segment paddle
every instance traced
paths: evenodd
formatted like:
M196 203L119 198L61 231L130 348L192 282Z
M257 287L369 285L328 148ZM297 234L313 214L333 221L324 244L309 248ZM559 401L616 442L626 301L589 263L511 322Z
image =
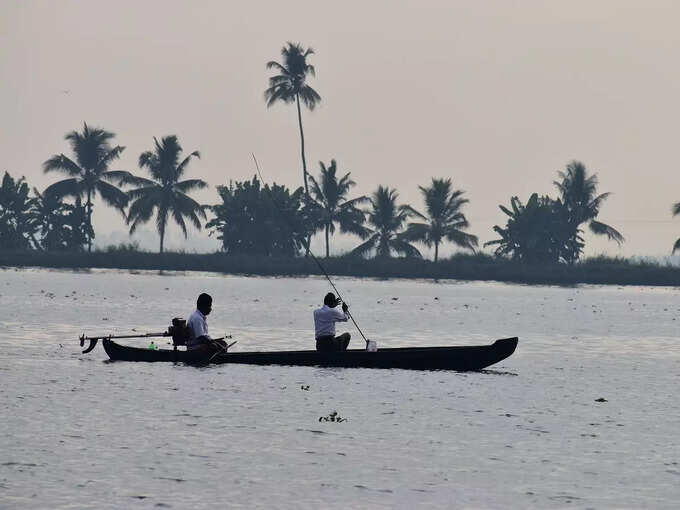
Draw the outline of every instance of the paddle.
M236 343L237 343L237 340L234 341L226 345L226 347L222 347L216 352L208 359L207 364L208 364L219 354L227 353L228 349ZM229 336L224 338L231 338L231 334ZM219 340L221 339L217 339L215 340Z
M309 254L318 266L334 290L339 300L344 302L338 290L330 278L328 274L320 262L313 253L308 243L303 243ZM347 310L345 313L347 314L366 343L366 349L369 350L369 341L365 336L355 320L351 313ZM263 183L267 183L262 176L257 159L253 153L250 153L253 159L256 167L257 173ZM285 216L280 209L271 195L269 196L273 204L279 212L282 219L286 217ZM372 347L376 347L374 342Z

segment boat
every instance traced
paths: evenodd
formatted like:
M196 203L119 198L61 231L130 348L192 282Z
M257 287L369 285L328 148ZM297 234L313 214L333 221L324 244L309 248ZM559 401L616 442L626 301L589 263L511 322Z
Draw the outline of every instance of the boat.
M229 363L242 364L363 368L430 370L472 371L484 369L509 357L515 350L518 343L517 337L496 340L493 344L477 346L459 346L384 348L373 352L362 349L351 349L339 352L319 352L315 350L235 352L218 353L207 359L205 354L192 351L173 349L153 349L133 347L121 345L108 338L102 338L104 348L111 361L155 362L180 362L194 364L225 364Z

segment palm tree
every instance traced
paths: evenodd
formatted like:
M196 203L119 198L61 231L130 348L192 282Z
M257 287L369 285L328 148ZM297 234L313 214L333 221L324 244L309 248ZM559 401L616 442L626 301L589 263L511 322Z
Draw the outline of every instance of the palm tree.
M192 157L200 158L200 153L196 150L180 161L182 149L175 135L162 138L160 142L154 137L155 150L142 153L139 158L139 168L147 168L154 180L132 176L123 182L139 187L129 191L128 195L133 202L130 207L127 222L130 226L130 234L134 233L140 224L148 222L156 210L156 224L160 239L160 254L164 248L164 240L169 214L176 221L186 238L187 230L184 218L188 218L195 227L200 230L201 226L200 218L206 219L205 208L187 195L188 191L207 188L207 183L199 179L191 179L180 181Z
M98 192L101 196L104 202L114 207L125 215L124 209L128 201L127 195L116 186L107 181L120 182L131 175L125 171L109 171L108 167L115 160L119 158L125 147L120 146L111 147L110 140L116 135L99 128L91 128L84 122L83 132L72 131L64 137L70 143L75 156L75 161L63 154L54 155L43 164L44 172L57 171L70 177L55 183L45 189L45 193L59 196L86 197L86 204L88 228L87 245L90 253L94 235L91 218L92 214L92 202Z
M368 232L363 225L365 221L364 213L356 206L368 201L368 197L362 196L349 200L346 197L351 187L356 184L350 177L350 171L339 180L336 175L337 169L337 162L333 159L327 168L322 161L319 182L310 175L310 177L313 198L309 200L314 214L318 220L317 225L325 230L326 259L329 257L329 235L335 234L335 224L337 223L342 233L353 233L364 239Z
M464 192L460 190L453 191L451 179L433 179L430 187L418 186L425 200L427 217L413 209L412 213L426 223L409 223L408 234L411 240L423 242L429 249L433 244L435 248L434 261L438 262L439 243L446 239L458 246L474 250L478 243L478 237L462 231L470 226L465 216L459 209L470 200L462 198Z
M302 125L300 101L302 101L309 110L313 110L321 99L320 95L310 86L306 82L307 74L315 75L315 67L307 63L307 56L314 54L313 48L304 49L300 44L288 42L281 50L283 60L282 64L272 60L266 64L267 69L275 68L280 73L269 78L269 87L265 92L265 99L268 108L279 101L286 103L296 102L301 143L301 151L303 170L303 179L306 197L309 197L308 176L306 165L303 129Z
M413 212L410 206L404 205L397 206L396 202L398 197L397 191L388 187L379 186L369 200L372 208L368 213L368 222L374 227L369 232L369 238L350 253L363 256L375 248L377 257L390 257L392 252L409 257L422 257L419 251L410 243L407 234L402 230L406 222Z
M624 241L624 237L613 227L595 220L598 215L603 202L610 194L609 192L598 195L596 190L598 182L597 175L588 176L584 164L578 161L571 161L566 168L566 172L557 172L562 181L553 181L561 195L561 200L567 211L570 224L578 233L582 224L587 223L590 231L597 235L605 235L619 245Z

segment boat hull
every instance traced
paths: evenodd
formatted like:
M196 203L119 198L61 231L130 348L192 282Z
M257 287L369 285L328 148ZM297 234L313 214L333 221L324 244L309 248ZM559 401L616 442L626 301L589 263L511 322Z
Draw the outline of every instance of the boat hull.
M496 363L510 356L517 346L518 337L498 339L493 344L480 346L430 347L385 348L374 352L356 349L339 352L295 351L231 352L217 355L207 360L205 354L200 354L189 351L164 349L154 350L120 345L111 340L103 340L104 349L113 361L161 362L178 362L196 364L214 363L219 364L231 363L263 365L314 366L332 367L431 370L448 370L461 371L480 370Z

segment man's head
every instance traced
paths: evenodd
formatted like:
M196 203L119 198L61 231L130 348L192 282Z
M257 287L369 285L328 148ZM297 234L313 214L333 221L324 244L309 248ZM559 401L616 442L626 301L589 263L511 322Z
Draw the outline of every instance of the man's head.
M199 295L197 302L197 309L206 316L211 312L212 306L212 297L205 293Z
M338 303L338 301L335 295L331 292L329 292L324 298L324 304L330 308L334 308Z

